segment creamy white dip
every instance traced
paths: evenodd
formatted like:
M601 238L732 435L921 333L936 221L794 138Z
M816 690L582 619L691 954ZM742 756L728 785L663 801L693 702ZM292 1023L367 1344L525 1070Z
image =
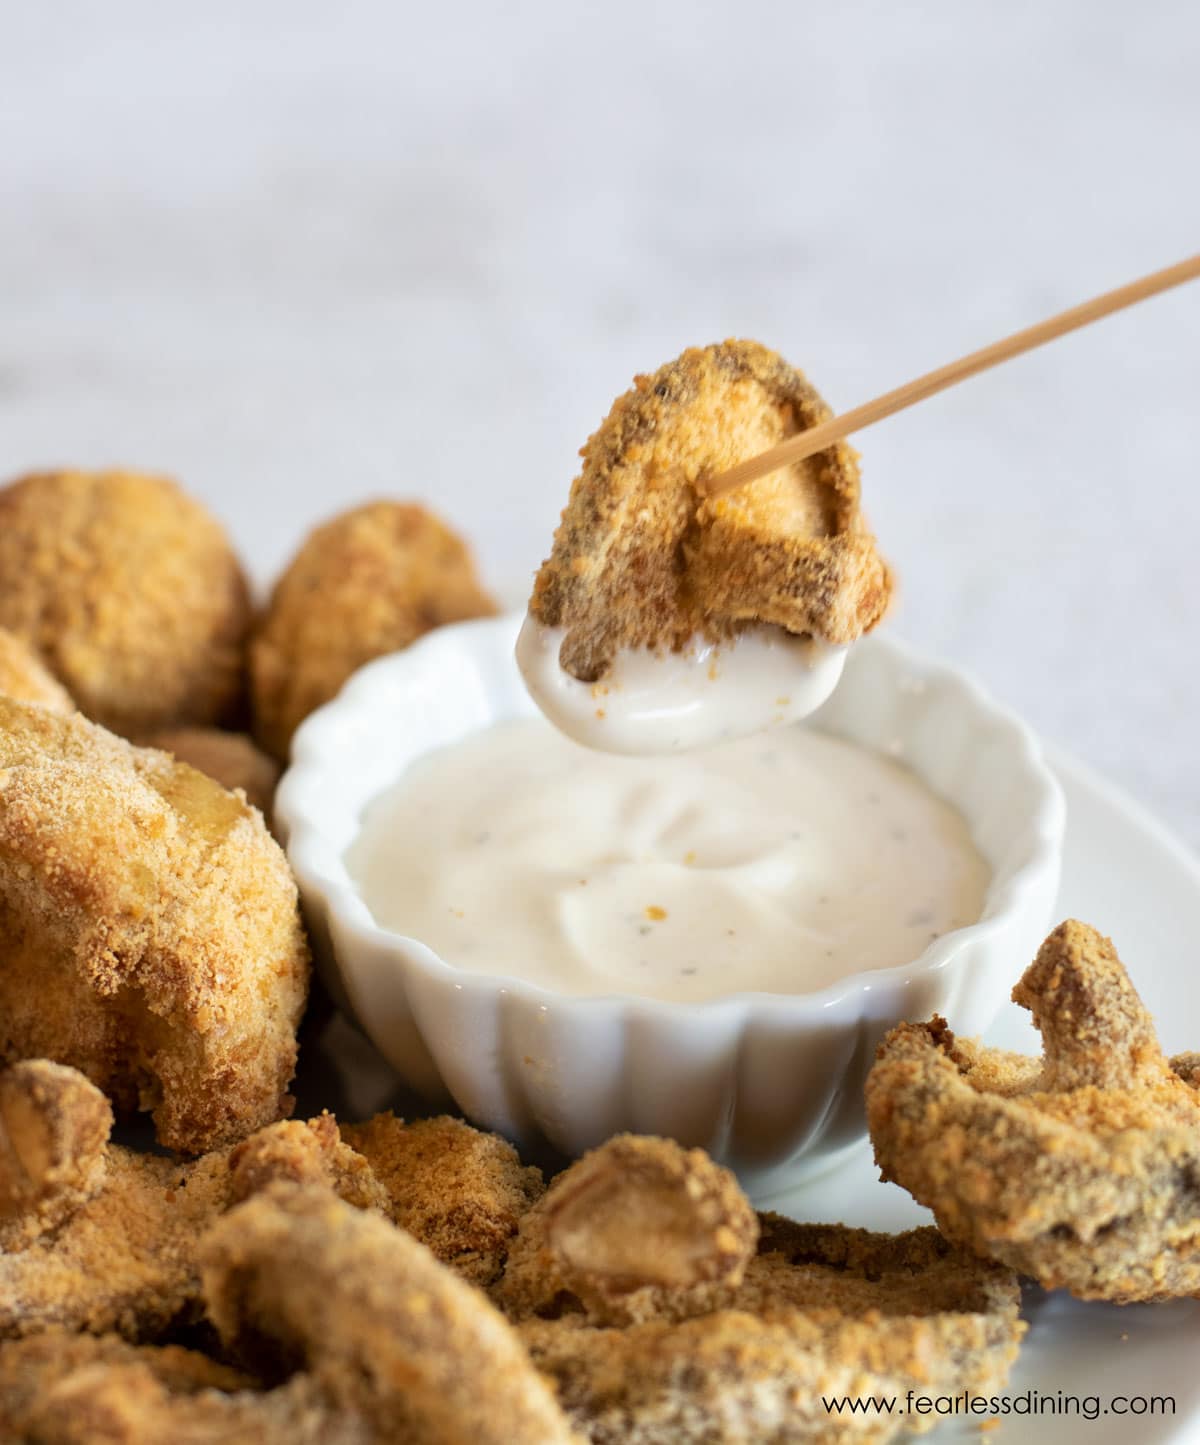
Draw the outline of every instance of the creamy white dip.
M516 660L529 693L543 714L563 732L587 747L605 751L641 755L683 751L757 733L807 716L829 697L841 676L847 650L768 626L749 628L730 643L714 644L699 638L679 652L656 653L648 649L621 650L601 682L582 682L559 666L559 652L566 629L549 628L527 615L516 644Z
M628 993L669 1000L701 1000L742 991L797 993L821 988L853 972L909 963L937 936L980 918L989 875L961 816L903 766L871 751L798 725L672 757L626 757L581 747L540 718L503 723L423 758L370 807L347 859L349 869L378 925L423 941L457 969L510 976L574 995Z

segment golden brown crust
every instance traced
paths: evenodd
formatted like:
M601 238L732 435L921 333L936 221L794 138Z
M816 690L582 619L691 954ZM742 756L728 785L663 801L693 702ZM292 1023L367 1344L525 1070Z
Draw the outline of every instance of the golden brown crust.
M114 1330L141 1340L195 1314L200 1296L195 1250L206 1227L225 1208L280 1185L326 1190L356 1208L394 1219L468 1279L490 1282L499 1272L519 1217L542 1191L540 1171L522 1166L510 1144L447 1117L407 1126L388 1114L345 1130L370 1156L370 1160L345 1141L328 1111L306 1122L286 1121L266 1127L234 1147L186 1165L108 1145L112 1113L105 1097L76 1070L37 1060L20 1063L0 1076L0 1245L0 1337L62 1325L96 1332Z
M210 1313L228 1347L257 1366L302 1368L340 1408L359 1412L382 1441L416 1439L444 1445L507 1445L526 1440L546 1445L577 1443L547 1386L529 1362L512 1329L482 1295L442 1265L417 1240L375 1216L352 1209L323 1190L276 1185L234 1209L213 1228L205 1246L204 1287Z
M583 1157L555 1179L542 1200L524 1216L496 1297L514 1318L581 1309L592 1322L622 1324L670 1312L692 1314L740 1283L758 1238L758 1222L733 1175L697 1149L688 1151L669 1140L623 1134Z
M247 584L224 531L206 510L167 479L126 471L63 471L28 475L0 490L0 624L30 645L88 715L121 733L143 732L177 722L209 723L223 718L242 691L244 638L251 618Z
M112 1124L112 1110L107 1098L77 1071L43 1060L27 1060L0 1072L0 1251L13 1252L52 1232L98 1192L104 1183L106 1146Z
M942 1022L900 1025L883 1040L866 1087L869 1128L883 1177L896 1181L932 1210L946 1235L1031 1276L1048 1288L1066 1287L1082 1298L1127 1302L1200 1293L1200 1096L1162 1057L1150 1019L1108 939L1070 919L1052 933L1014 991L1014 999L1032 1010L1043 1035L1045 1057L1039 1063L956 1040Z
M391 1203L388 1193L367 1159L344 1141L334 1116L327 1112L305 1122L287 1121L268 1126L234 1148L228 1158L231 1180L231 1202L240 1202L276 1183L324 1186L355 1207L387 1213Z
M252 1378L190 1350L174 1346L134 1346L115 1336L70 1335L55 1330L25 1340L0 1343L0 1438L28 1445L370 1445L374 1438L360 1420L332 1408L309 1378L299 1375L276 1389L263 1391Z
M651 376L638 376L582 450L584 467L575 482L550 555L536 578L529 610L545 626L567 628L559 656L564 669L589 682L604 675L620 647L680 648L698 633L718 641L734 635L745 623L760 622L846 644L872 628L886 612L892 580L862 519L857 456L843 441L815 457L716 499L703 499L695 484L829 417L829 409L801 373L755 341L731 341L689 350Z
M118 1109L150 1108L163 1144L192 1153L236 1141L286 1111L296 1053L295 1032L306 994L309 956L299 918L296 887L285 859L257 812L204 776L159 752L137 749L85 720L0 698L0 932L6 943L0 966L0 1059L44 1057L78 1067L110 1095Z
M69 694L45 667L32 649L16 635L0 626L0 694L19 700L34 703L59 713L70 714L76 709Z
M279 580L253 638L250 655L256 736L277 759L286 760L293 732L308 714L335 696L352 672L373 658L401 649L439 625L495 613L495 604L479 584L469 547L453 530L420 505L378 500L342 514L313 531Z
M160 731L146 739L146 745L165 751L219 783L229 791L241 790L249 802L263 814L269 826L272 820L274 795L281 771L277 762L261 751L248 735L209 728L183 728Z
M948 1244L931 1228L892 1237L834 1226L799 1225L766 1215L758 1253L743 1283L710 1312L683 1318L661 1316L621 1329L590 1326L580 1314L524 1322L519 1330L536 1364L554 1380L563 1406L578 1428L599 1445L674 1445L855 1439L885 1440L921 1419L840 1417L826 1412L821 1397L922 1394L991 1394L1002 1386L1025 1328L1018 1318L1019 1296L1013 1275Z
M72 1214L53 1236L39 1238L21 1251L0 1255L0 1337L33 1334L55 1325L95 1333L114 1331L130 1339L152 1338L174 1323L196 1316L198 1299L197 1240L228 1198L228 1173L223 1156L215 1153L188 1165L110 1145L106 1151L104 1187Z
M544 1192L541 1170L522 1165L514 1148L498 1135L485 1133L447 1115L407 1124L386 1112L362 1124L343 1126L341 1133L346 1143L365 1157L387 1195L385 1211L392 1220L420 1240L440 1260L473 1284L484 1287L498 1279L521 1218Z

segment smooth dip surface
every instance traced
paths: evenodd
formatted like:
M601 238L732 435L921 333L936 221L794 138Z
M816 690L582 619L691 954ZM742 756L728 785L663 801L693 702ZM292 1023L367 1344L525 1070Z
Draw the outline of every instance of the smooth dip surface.
M648 649L623 650L600 682L582 682L561 668L558 655L566 629L548 628L527 615L516 644L517 663L529 693L543 714L565 734L592 749L636 755L661 754L700 748L760 732L808 716L829 697L841 676L847 650L768 626L749 628L731 643L714 644L699 638L681 652L656 653Z
M620 757L580 747L539 718L502 723L422 759L368 809L361 832L347 853L347 865L378 925L429 944L447 963L464 970L511 976L571 994L629 993L670 1000L701 1000L742 991L803 992L821 988L852 972L911 962L941 933L980 918L989 875L960 815L897 762L798 725L697 753L651 758Z

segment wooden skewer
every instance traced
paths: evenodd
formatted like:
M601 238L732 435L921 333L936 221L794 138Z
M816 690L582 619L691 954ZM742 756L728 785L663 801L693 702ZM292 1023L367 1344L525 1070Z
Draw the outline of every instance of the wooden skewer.
M802 432L715 477L697 482L697 489L711 497L722 495L784 466L804 460L846 436L894 414L965 379L1145 299L1200 276L1200 253L1187 259L1105 293L919 377L867 403Z

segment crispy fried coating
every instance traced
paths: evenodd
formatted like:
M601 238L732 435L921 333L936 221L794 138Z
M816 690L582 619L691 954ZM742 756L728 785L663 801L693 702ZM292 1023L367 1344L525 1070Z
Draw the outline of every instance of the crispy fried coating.
M8 1252L0 1256L0 1336L40 1331L58 1325L98 1332L114 1330L136 1340L152 1338L170 1324L195 1318L200 1295L195 1251L206 1226L224 1209L281 1184L326 1190L356 1208L395 1220L469 1279L490 1282L498 1275L520 1215L542 1190L539 1170L523 1167L508 1143L450 1118L406 1126L389 1114L346 1129L377 1165L346 1143L332 1114L267 1126L228 1151L215 1151L188 1165L124 1149L107 1142L113 1115L105 1097L76 1070L38 1060L20 1063L0 1075L0 1245Z
M113 1117L107 1097L75 1070L43 1060L26 1060L0 1072L0 1250L11 1252L25 1247L43 1235L49 1234L97 1193L105 1180L105 1152Z
M33 1333L58 1326L97 1333L112 1330L136 1341L153 1337L169 1325L196 1318L200 1299L197 1247L208 1226L227 1207L280 1184L321 1188L359 1209L388 1213L392 1201L365 1158L342 1142L334 1116L325 1113L307 1122L286 1121L264 1128L229 1151L215 1151L190 1164L137 1152L109 1143L112 1112L105 1097L76 1070L39 1060L25 1061L0 1074L0 1290L0 1337Z
M839 644L853 641L882 619L891 593L891 575L862 519L857 456L846 442L717 499L704 499L695 485L831 416L829 409L803 375L756 341L730 341L688 351L650 376L638 376L582 450L583 470L575 482L549 557L536 578L529 611L544 625L567 629L560 650L561 667L586 682L602 678L620 648L680 649L697 633L720 642L750 623L767 623Z
M472 1283L484 1288L498 1278L521 1219L542 1194L544 1187L540 1169L522 1165L514 1148L499 1136L478 1130L448 1115L407 1124L386 1112L362 1124L342 1126L342 1138L366 1159L388 1195L384 1213L428 1247L434 1256Z
M342 514L312 531L280 579L251 642L250 661L256 737L279 760L287 759L292 734L307 715L335 696L352 672L372 659L403 648L438 625L494 614L495 604L480 585L468 546L453 530L420 505L378 500Z
M622 1134L589 1153L555 1178L543 1199L524 1216L496 1297L514 1318L580 1308L591 1322L623 1324L656 1316L668 1308L681 1313L693 1313L741 1282L758 1237L758 1220L732 1174L699 1149L685 1150L671 1140Z
M63 714L70 714L76 709L69 694L45 667L31 648L12 632L0 626L0 694L23 701L32 702Z
M190 1165L110 1144L112 1112L105 1096L78 1071L42 1060L28 1060L0 1073L0 1207L3 1211L0 1260L0 1338L33 1334L58 1326L97 1333L114 1330L135 1340L196 1314L200 1283L195 1255L198 1237L230 1198L230 1174L223 1154L211 1154Z
M256 810L195 770L154 751L136 749L78 715L67 718L0 697L0 1060L43 1057L77 1066L109 1095L119 1110L150 1109L162 1144L191 1153L234 1142L287 1111L296 1054L295 1032L305 1000L309 967L295 884L285 859Z
M328 1111L306 1122L286 1121L267 1127L235 1147L229 1157L232 1202L240 1202L276 1183L325 1186L354 1207L390 1213L391 1197L366 1158L345 1142L334 1117Z
M279 765L259 749L248 735L209 728L181 728L161 731L146 739L147 745L163 750L218 782L229 791L242 790L251 804L262 812L269 825L272 817L274 793L280 776Z
M579 1313L521 1323L518 1329L535 1362L557 1385L561 1402L576 1427L597 1445L770 1445L775 1442L858 1440L885 1441L905 1428L928 1428L934 1419L830 1415L822 1404L822 1396L991 1393L1002 1386L1025 1328L1018 1318L1019 1295L1014 1276L951 1245L930 1227L891 1237L835 1226L797 1225L767 1214L758 1247L741 1286L730 1288L716 1309L677 1319L669 1313L621 1329L589 1325Z
M196 1317L199 1292L196 1252L198 1238L228 1200L228 1171L222 1154L209 1155L193 1163L178 1163L161 1156L142 1154L110 1144L104 1155L105 1170L102 1187L68 1217L53 1234L41 1236L21 1250L0 1254L0 1337L34 1334L54 1325L96 1333L114 1331L131 1339L150 1338L177 1322Z
M302 1368L337 1406L362 1415L378 1441L420 1441L430 1445L506 1445L522 1440L547 1445L577 1441L545 1382L533 1368L512 1329L482 1295L441 1264L416 1239L371 1214L354 1210L322 1189L277 1185L230 1211L212 1230L205 1245L204 1286L210 1314L228 1347L258 1370Z
M1038 1280L1045 1288L1065 1287L1081 1298L1126 1302L1200 1294L1200 1097L1187 1081L1193 1067L1185 1055L1173 1070L1158 1046L1154 1027L1110 941L1085 924L1068 919L1049 936L1012 996L1031 1011L1044 1040L1041 1062L956 1040L942 1019L897 1027L881 1043L866 1089L869 1126L882 1176L900 1184L933 1211L945 1235Z
M87 715L120 733L132 734L175 723L209 723L221 719L238 699L243 687L244 641L250 620L249 594L242 570L225 534L206 509L165 478L124 471L65 471L28 475L0 490L0 624L33 648Z
M313 1381L301 1374L274 1390L261 1390L253 1379L197 1352L174 1346L134 1346L115 1336L70 1335L56 1330L23 1340L0 1343L0 1438L28 1445L369 1445L373 1438L360 1419L331 1408Z

